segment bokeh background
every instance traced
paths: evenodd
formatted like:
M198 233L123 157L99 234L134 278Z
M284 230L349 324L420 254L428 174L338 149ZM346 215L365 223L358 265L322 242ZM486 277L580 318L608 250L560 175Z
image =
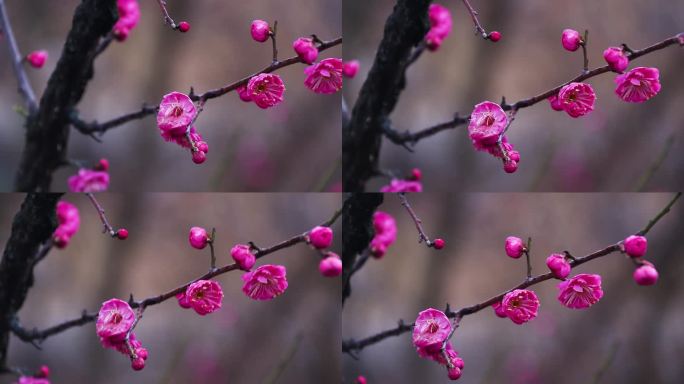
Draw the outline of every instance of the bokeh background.
M74 130L71 135L69 153L72 158L87 163L93 163L103 156L111 161L112 191L309 191L331 188L340 178L339 166L341 149L340 114L340 95L317 95L303 86L305 65L297 64L277 71L286 84L285 102L267 111L242 102L234 92L208 102L196 126L210 146L208 160L200 166L193 164L189 151L162 140L153 115L106 132L102 145ZM254 42L248 32L253 19L277 20L280 59L295 55L290 45L296 38L314 33L326 40L341 36L341 0L264 0L234 3L217 0L200 1L168 1L169 12L176 21L188 20L192 30L185 34L172 31L163 21L157 1L139 1L142 18L125 43L114 43L96 60L94 81L90 82L80 106L81 117L87 121L97 120L101 122L139 109L143 102L158 104L163 95L172 91L189 92L191 87L200 92L229 84L261 69L270 63L272 55L271 44ZM70 26L73 12L79 1L11 0L5 2L22 53L45 48L51 56L42 70L26 68L37 95L41 94L57 61ZM11 191L24 140L23 120L13 110L13 106L21 103L4 41L0 40L0 190ZM66 179L75 169L64 169L55 175L53 190L66 190ZM339 46L322 53L319 58L341 57Z
M504 254L505 237L512 235L533 238L531 254L534 274L546 272L545 259L551 253L567 250L576 256L581 256L614 243L638 231L667 204L674 194L413 194L408 198L421 219L428 235L445 239L446 247L440 252L418 243L415 225L394 195L387 195L379 209L390 213L397 219L398 237L382 260L371 259L352 279L352 296L344 303L342 337L359 339L396 326L398 318L413 323L419 311L431 307L443 310L448 301L454 309L480 302L520 283L525 278L525 259L512 259ZM648 287L640 287L632 280L633 264L621 254L612 254L580 266L572 273L597 273L602 276L605 295L597 304L587 310L569 310L557 301L556 282L548 281L532 287L542 301L538 317L525 325L516 325L509 320L496 317L492 309L486 309L464 318L451 341L466 363L463 375L458 382L463 384L478 383L538 384L545 383L680 383L684 370L680 362L684 359L684 330L680 325L684 314L682 277L684 262L681 235L684 230L684 201L679 201L675 208L648 233L649 247L646 259L654 263L661 274L658 284ZM358 360L343 356L344 383L349 383L361 373L372 383L447 383L446 370L434 362L419 358L411 342L410 332L366 348L360 352ZM594 381L602 370L602 380Z
M325 383L340 381L340 280L322 277L318 271L318 253L301 244L264 257L256 265L279 264L286 266L289 286L285 293L272 301L256 302L242 294L241 272L231 272L218 277L225 295L222 309L205 317L179 307L175 299L147 308L135 332L150 354L144 371L134 372L127 357L115 351L102 348L95 333L94 323L72 329L47 339L40 351L14 337L10 344L10 365L36 369L43 363L51 368L51 379L56 383L263 383L283 365L279 383ZM77 316L84 309L96 311L104 300L114 297L125 299L132 293L139 299L165 292L205 273L209 266L209 249L200 251L190 247L187 238L190 226L217 227L217 265L232 263L229 252L234 244L252 241L263 247L276 244L328 220L341 205L341 196L334 194L139 194L106 194L97 196L113 226L129 228L130 236L126 241L114 240L102 234L99 218L85 195L66 195L64 199L78 205L82 227L65 250L54 250L35 268L35 282L19 315L24 326L43 328ZM19 195L0 195L0 247L7 241L12 217L19 207L23 197ZM0 375L0 384L14 382L8 375ZM338 234L331 250L338 252L341 238ZM337 232L341 226L339 220L332 228Z
M514 175L504 173L500 161L485 153L476 152L468 139L466 125L420 141L412 154L384 139L380 163L382 168L404 175L415 166L423 170L425 190L430 191L632 191L640 185L640 179L657 160L670 140L675 140L665 160L645 188L650 191L677 190L684 186L684 142L682 138L684 90L684 77L680 74L684 59L682 48L671 47L636 60L631 66L652 66L660 69L662 92L644 104L627 104L614 95L614 75L606 74L588 80L597 93L596 108L590 115L578 119L553 111L546 101L520 111L508 135L523 159ZM684 31L684 3L680 1L580 0L565 4L542 1L492 1L472 0L485 28L502 32L502 40L495 44L475 36L473 23L461 1L437 1L451 10L454 30L437 52L424 54L407 72L407 87L391 117L397 129L416 131L451 119L454 113L469 114L475 104L485 100L499 102L504 95L511 102L536 95L576 76L582 69L582 50L570 54L561 47L560 38L563 28L589 29L589 60L591 68L606 64L601 54L606 47L627 43L634 49L642 48ZM352 105L372 64L385 22L395 4L394 0L344 0L343 8L344 27L345 59L355 58L361 61L361 72L345 86L345 99ZM369 184L368 190L377 191L387 180L378 179Z

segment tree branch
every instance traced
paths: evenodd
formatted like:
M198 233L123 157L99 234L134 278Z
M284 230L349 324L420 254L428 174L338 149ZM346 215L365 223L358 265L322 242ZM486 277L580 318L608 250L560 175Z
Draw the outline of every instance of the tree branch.
M35 95L29 81L23 66L23 57L20 52L13 33L7 12L5 7L4 0L0 0L0 30L2 30L7 39L9 55L12 61L14 73L18 82L18 89L25 102L30 116L34 115L38 108Z
M35 116L28 119L25 145L15 182L15 188L19 191L49 191L53 173L65 160L68 142L70 113L81 98L89 81L93 75L93 63L99 41L110 32L118 16L115 0L83 0L76 9L73 19L72 27L63 48L61 56L54 71L51 75Z
M467 307L464 307L455 312L450 310L448 306L445 314L450 318L461 318L465 316L473 314L496 303L501 301L506 294L517 289L523 289L554 278L553 273L549 272L525 280L516 286L484 301ZM406 324L400 319L398 326L359 340L351 339L343 341L342 347L342 351L355 357L355 353L360 351L366 347L380 342L387 338L400 335L407 332L412 331L413 324ZM590 261L616 252L621 252L620 241L585 256L573 259L569 262L573 268ZM679 191L672 199L641 231L637 232L638 235L646 235L658 221L667 214L678 199L683 194Z
M18 319L14 316L10 319L12 332L23 341L28 342L42 342L47 338L77 326L81 326L97 320L98 312L89 312L84 310L78 318L71 319L50 327L40 330L36 328L29 330L21 326ZM189 282L167 292L138 301L133 300L133 295L128 302L132 308L144 308L161 303L176 296L176 295L185 291L189 285L198 280L207 280L240 268L238 264L234 263L218 268L212 269L203 275ZM293 246L297 244L306 242L307 231L267 248L261 248L251 243L256 260L280 250ZM337 210L330 219L321 224L321 226L331 226L341 216L341 210Z

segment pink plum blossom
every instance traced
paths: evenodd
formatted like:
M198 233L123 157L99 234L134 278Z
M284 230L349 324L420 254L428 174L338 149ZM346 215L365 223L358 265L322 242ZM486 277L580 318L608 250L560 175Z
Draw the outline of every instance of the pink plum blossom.
M326 277L335 277L339 276L342 272L343 265L339 255L332 252L329 252L326 257L322 258L319 264L319 270L322 275Z
M516 324L523 324L535 318L540 304L539 300L534 292L530 290L520 289L516 289L506 294L502 300L502 307L503 307L507 317Z
M293 42L293 48L294 50L302 61L307 64L312 64L317 59L318 55L318 50L311 37L300 37Z
M178 301L179 306L185 309L191 308L192 306L186 293L186 290L182 292L177 294L176 297Z
M640 103L648 100L660 92L661 88L661 84L659 81L659 72L657 68L649 67L637 67L624 74L620 75L615 78L615 82L617 86L615 90L616 95L622 100L627 102Z
M645 255L647 251L647 247L648 243L646 237L638 235L633 235L626 238L623 242L622 246L625 253L631 257L641 257Z
M656 269L651 263L646 263L635 269L633 274L633 278L638 285L646 286L653 285L656 283L659 277L658 271Z
M360 68L360 64L359 60L351 60L343 63L343 75L349 78L354 78L358 72Z
M238 94L240 99L245 102L252 102L253 100L251 95L248 89L247 88L247 84L240 86L235 90Z
M249 297L254 300L270 300L275 298L284 293L288 286L286 275L286 267L279 265L273 265L267 264L259 267L254 271L246 273L242 276L244 283L242 290Z
M250 245L244 244L236 244L231 250L231 256L238 265L242 270L249 271L254 265L256 260L255 256L251 251Z
M569 51L574 52L579 48L582 43L582 39L579 32L575 30L571 29L563 29L561 40L563 48Z
M428 15L431 26L425 37L426 46L429 50L434 51L438 49L451 31L452 27L452 18L448 9L440 4L434 3L429 6Z
M493 304L492 305L493 310L494 309L496 316L502 318L506 318L507 316L505 309L502 304L501 302L497 302Z
M253 39L258 42L263 42L267 41L270 36L270 28L269 24L265 21L256 19L252 22L250 31Z
M561 254L554 253L547 257L546 262L547 266L556 278L561 279L565 279L569 275L571 271L571 267L570 263L566 260L565 256Z
M26 61L34 68L39 69L43 67L48 58L48 52L45 50L38 50L30 53L26 56Z
M112 32L114 36L118 41L125 41L132 29L135 28L140 18L139 6L137 0L117 0L117 5L119 16L119 18L113 28Z
M59 248L63 248L68 245L71 237L79 230L80 224L80 218L78 209L71 203L64 201L59 201L56 207L56 211L58 223L58 226L53 234L53 243Z
M187 300L196 313L203 316L213 312L221 308L222 300L224 296L221 287L217 282L210 280L198 280L188 286L186 292Z
M122 341L134 323L136 318L135 314L128 303L119 299L114 298L103 303L99 311L96 323L96 331L98 336L105 341Z
M603 56L605 60L611 69L612 70L619 73L623 73L627 68L629 64L629 60L625 53L623 49L619 47L610 47L603 51Z
M160 103L157 118L157 124L164 138L168 141L167 137L176 137L180 135L184 135L188 127L192 122L196 115L196 108L189 96L179 92L171 92L163 97Z
M69 189L73 192L101 192L107 190L110 180L109 174L104 171L98 171L82 168L81 167L76 175L70 176L68 179L68 183Z
M548 100L552 109L556 111L564 111L564 109L563 105L561 101L558 97L558 95L553 95L548 98Z
M397 230L395 219L388 213L380 211L376 211L373 215L373 225L375 233L370 245L371 254L377 258L381 258L385 253L387 249L396 239Z
M333 232L331 228L327 227L320 226L316 226L309 232L308 236L308 240L310 244L314 247L318 249L323 249L328 248L332 244L333 238Z
M306 68L305 70L306 78L304 83L306 87L316 93L323 94L331 94L335 93L341 89L343 82L342 78L343 64L341 59L337 58L328 58Z
M518 237L510 236L506 238L505 245L505 251L508 256L515 259L519 258L522 256L525 249L525 245L522 239Z
M559 92L558 97L564 109L569 116L576 118L587 114L593 111L596 98L593 88L589 84L585 83L574 82L563 86Z
M601 287L601 277L596 274L579 274L567 280L562 282L558 286L559 292L558 299L561 304L572 309L581 309L590 307L601 299L603 295Z
M397 178L391 180L390 184L385 186L381 187L380 192L387 193L410 192L422 192L422 183L419 181L411 180L395 179Z
M262 73L251 78L250 79L247 85L247 90L253 102L260 108L265 109L278 105L284 100L283 95L285 91L285 87L283 82L279 75L268 73Z
M505 130L508 120L507 116L500 105L489 101L485 101L476 105L470 116L470 120L468 128L469 136L475 145L489 145L494 144L498 141L499 137Z
M419 350L427 352L433 352L441 350L443 344L449 335L452 329L450 319L441 311L433 308L429 308L420 312L414 324L412 338L414 346Z

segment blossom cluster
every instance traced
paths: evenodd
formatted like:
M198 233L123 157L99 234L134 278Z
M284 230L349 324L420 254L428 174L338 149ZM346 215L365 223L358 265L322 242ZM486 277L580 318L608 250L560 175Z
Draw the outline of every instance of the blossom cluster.
M513 173L517 170L520 159L520 154L508 140L505 134L509 124L508 116L501 106L491 101L485 101L476 105L470 116L468 128L469 136L476 150L490 153L493 156L502 160L505 172L509 173Z
M319 272L326 277L338 277L342 272L343 266L339 255L331 251L323 252L323 250L331 246L333 239L333 232L331 228L324 226L316 226L307 233L306 240L312 247L320 251L322 258L319 264Z
M370 251L372 256L378 259L382 258L385 254L389 246L396 240L397 230L395 218L388 213L380 211L376 211L373 215L373 220L374 236L370 243Z
M452 18L448 9L442 5L433 2L428 9L428 15L430 23L430 28L425 37L425 42L428 49L434 51L438 49L451 32L452 26Z
M387 193L410 192L422 192L423 188L421 181L422 176L422 172L418 168L414 168L410 176L406 179L392 178L389 184L381 187L380 192Z
M135 28L140 18L140 12L137 0L117 0L117 5L119 17L111 32L117 41L122 41L126 40L131 31Z
M80 225L80 218L78 208L74 205L65 201L58 201L56 208L56 213L58 222L58 226L52 236L53 242L54 245L59 248L65 248L69 243L71 238L78 232Z
M420 312L414 324L412 338L413 344L416 348L417 352L420 357L432 360L446 367L449 379L454 380L460 378L464 364L458 353L453 347L449 339L453 331L452 325L449 319L443 312L433 308L429 308Z
M148 357L148 351L145 349L132 331L132 329L136 322L136 316L130 305L126 302L119 299L113 298L103 303L99 311L96 323L96 331L102 345L106 348L115 350L129 357L131 361L131 365L134 370L142 370Z
M103 192L108 189L110 181L110 176L108 172L109 168L109 163L106 159L102 159L92 168L80 168L76 174L69 177L67 183L71 192Z

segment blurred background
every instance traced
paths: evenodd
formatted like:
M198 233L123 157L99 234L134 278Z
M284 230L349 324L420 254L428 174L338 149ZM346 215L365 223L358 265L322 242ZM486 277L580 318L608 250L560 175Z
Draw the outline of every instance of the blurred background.
M207 162L199 166L192 163L189 151L162 140L153 115L110 130L100 144L74 130L71 135L68 154L74 159L90 164L104 157L111 161L111 191L310 191L328 189L340 179L339 160L341 148L340 117L340 95L317 95L303 86L305 65L297 64L277 71L286 84L285 102L268 110L242 102L234 92L209 101L196 126L210 146ZM271 44L252 41L249 30L252 19L278 20L278 42L280 59L295 55L290 45L296 38L314 33L325 40L341 36L340 0L263 0L233 4L218 0L207 0L199 2L168 1L169 12L177 22L187 20L191 25L191 32L184 34L172 31L163 21L157 1L139 1L142 19L124 43L115 42L96 60L94 80L90 82L79 108L81 119L104 121L138 110L143 103L156 104L170 91L189 92L191 87L200 92L226 85L255 72L270 64L272 56ZM51 55L43 69L26 68L35 91L40 96L57 61L70 26L73 12L79 1L9 0L6 4L20 49L24 54L44 48ZM24 138L23 120L12 108L21 103L4 40L0 41L0 190L12 190L14 175L20 159ZM66 178L76 170L64 168L55 175L53 190L66 190ZM339 45L320 54L319 58L341 57L341 49Z
M10 340L10 365L36 369L42 364L49 365L53 383L265 383L283 365L279 383L326 383L340 381L340 280L321 277L318 268L319 254L301 244L264 257L256 263L286 265L289 287L283 295L271 301L257 302L243 295L241 273L236 271L217 277L225 295L222 309L204 317L179 307L175 299L148 308L135 331L150 355L144 371L134 372L127 357L101 346L92 323L63 332L46 340L40 351L14 337ZM97 311L102 302L113 297L125 299L132 293L139 299L160 294L204 274L209 266L209 251L190 248L187 238L190 226L217 227L217 265L222 266L232 262L229 252L232 245L253 241L261 247L270 246L299 234L329 219L341 205L340 195L331 194L119 194L99 194L98 198L113 226L127 228L131 235L126 241L114 240L102 234L98 216L85 195L66 195L63 199L78 205L82 226L65 250L54 250L35 268L35 282L19 315L24 326L44 328L75 317L83 310ZM2 195L0 199L0 244L3 248L9 236L11 220L24 198L20 195ZM341 237L337 233L332 249L339 253ZM0 384L14 382L9 375L0 375ZM337 232L341 226L338 221L332 228Z
M525 278L525 259L511 259L503 253L506 236L533 237L531 255L534 274L546 272L545 259L551 253L567 250L575 256L585 255L621 240L643 228L674 196L668 194L412 194L409 199L430 237L446 239L446 247L440 252L417 243L418 236L414 224L395 196L387 195L379 210L391 213L397 221L398 233L396 241L381 260L371 259L352 279L352 296L346 301L342 316L342 337L359 339L396 326L398 318L413 323L419 311L432 307L443 310L447 301L455 309L481 302L520 283ZM541 302L538 318L522 326L498 317L488 308L464 318L451 341L466 364L458 383L505 383L514 384L559 383L680 383L684 370L684 329L680 326L684 311L682 278L684 263L681 235L684 230L684 206L680 200L673 210L648 233L648 252L645 258L655 264L661 274L658 284L648 287L637 286L632 277L634 265L621 254L612 254L577 267L572 273L597 273L603 277L604 298L587 310L570 310L557 302L557 282L549 281L533 286ZM361 373L372 383L448 383L446 369L434 362L418 358L409 332L368 347L360 352L358 362L345 354L343 358L344 383L350 383Z
M670 47L637 60L629 67L642 66L656 67L660 70L662 90L656 97L642 104L624 103L614 93L614 74L605 74L588 80L598 94L595 111L582 118L574 119L561 112L554 112L546 101L520 111L508 134L509 139L521 153L522 160L516 173L510 176L503 171L501 161L485 153L476 152L468 139L465 125L420 141L413 154L385 139L379 166L405 175L414 167L422 168L426 191L631 191L641 185L640 180L658 160L670 141L675 140L662 164L644 188L649 191L678 190L684 186L684 166L682 128L684 124L684 77L680 73L684 60L682 48ZM501 31L502 40L495 44L476 36L470 16L461 1L437 1L451 10L454 29L437 52L426 52L407 72L407 87L391 117L397 129L415 131L450 120L456 112L468 116L475 104L487 100L499 102L503 96L511 102L537 95L578 75L582 67L582 52L565 52L560 43L562 29L589 30L588 56L591 69L605 64L602 53L605 48L625 43L634 49L645 47L684 31L684 2L661 0L646 2L634 0L577 1L561 6L547 1L493 1L471 0L485 29ZM355 21L344 25L345 59L357 58L362 63L359 76L345 84L345 96L351 107L371 66L388 16L395 0L344 0L343 18ZM388 180L376 179L367 188L375 192Z

